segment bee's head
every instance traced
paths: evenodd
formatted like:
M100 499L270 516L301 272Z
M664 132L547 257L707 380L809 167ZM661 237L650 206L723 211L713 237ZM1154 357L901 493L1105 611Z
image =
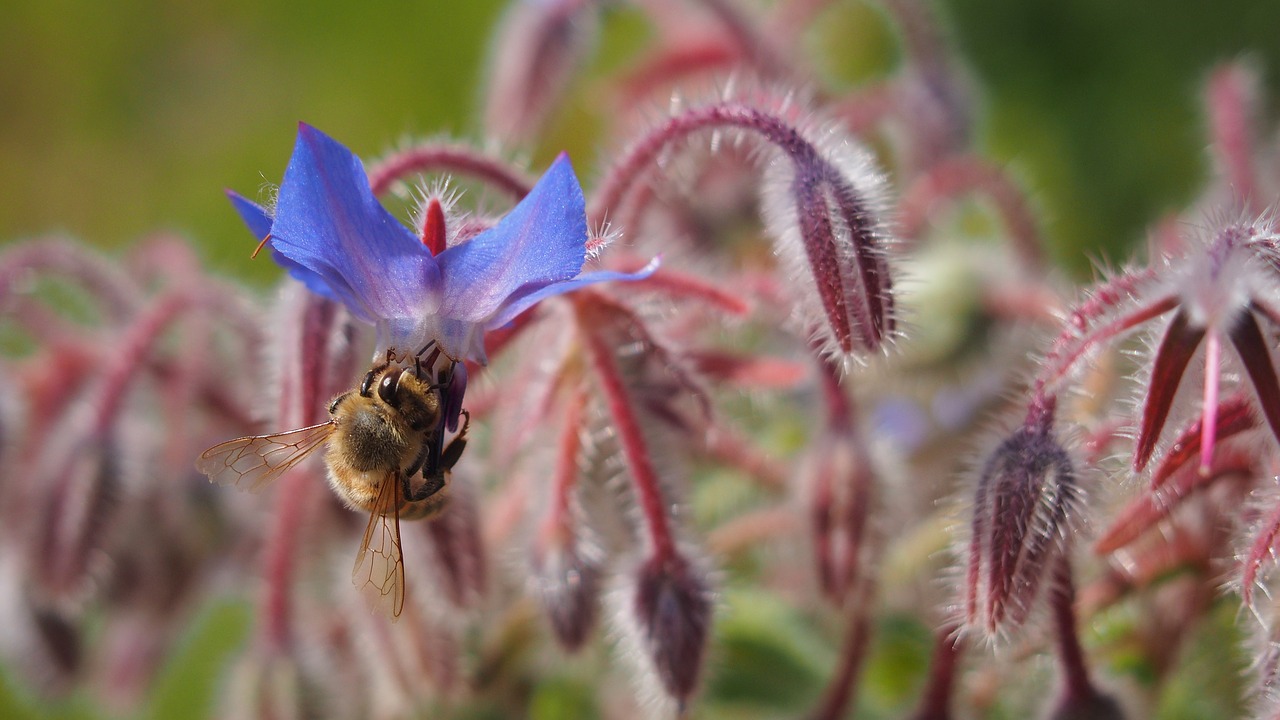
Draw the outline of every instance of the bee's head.
M377 397L387 404L393 407L399 405L397 401L401 378L406 374L413 374L411 370L402 370L384 365L372 369L365 376L359 388L359 395L372 399L376 384Z

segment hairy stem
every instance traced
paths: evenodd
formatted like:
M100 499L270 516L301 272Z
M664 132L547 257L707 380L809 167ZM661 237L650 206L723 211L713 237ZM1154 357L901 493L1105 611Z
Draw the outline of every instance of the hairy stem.
M523 198L531 189L533 184L524 174L513 170L509 165L497 159L482 154L464 145L436 143L427 143L398 152L370 168L368 172L371 188L376 195L384 194L393 183L412 173L435 171L457 172L473 176L507 193L515 200Z

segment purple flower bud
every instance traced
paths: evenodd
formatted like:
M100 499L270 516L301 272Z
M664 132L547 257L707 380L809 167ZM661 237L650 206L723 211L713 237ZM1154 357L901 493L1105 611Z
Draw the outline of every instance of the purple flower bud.
M839 384L837 369L824 362L822 366L823 388L828 409L827 428L814 445L808 472L810 482L809 513L812 520L811 534L813 539L819 584L824 595L837 606L842 606L865 581L870 549L869 524L875 486L875 471L867 446L854 421L854 408Z
M566 650L575 651L581 648L595 627L598 617L598 602L601 586L601 554L593 546L565 533L556 533L557 537L550 537L548 533L540 533L531 554L531 585L533 593L540 599L557 640Z
M856 349L871 351L881 348L894 329L892 284L885 250L890 238L884 220L887 189L870 153L850 138L832 133L819 146L811 143L794 130L775 140L783 152L773 163L762 184L765 222L786 268L799 284L804 324L814 329L823 351L835 357L848 356Z
M31 559L42 592L52 600L78 602L89 588L89 575L105 541L106 531L116 518L119 502L120 471L115 443L101 440L82 442L77 450L57 458L60 445L50 445L37 471L37 477L47 484L48 491L41 500L40 520L35 526L39 533L32 536Z
M711 592L705 573L682 555L674 553L665 558L654 556L641 565L635 579L636 586L623 594L622 620L625 640L635 643L642 657L642 694L651 689L643 686L643 680L656 679L662 693L683 707L697 686L712 615Z
M18 673L16 677L29 686L47 694L58 694L68 690L83 665L83 649L80 631L72 621L57 611L33 606L29 598L28 585L21 559L7 547L0 547L0 623L7 630L0 634L0 661Z
M966 580L965 621L969 627L990 635L1024 623L1042 592L1051 581L1053 562L1065 549L1072 530L1069 526L1079 494L1072 463L1065 449L1054 438L1048 421L1025 425L1000 444L982 469L976 496Z

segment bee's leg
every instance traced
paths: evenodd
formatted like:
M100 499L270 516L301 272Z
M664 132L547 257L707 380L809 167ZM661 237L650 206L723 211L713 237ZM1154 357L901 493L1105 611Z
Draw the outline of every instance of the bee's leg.
M408 488L409 479L423 469L431 453L431 442L423 443L422 448L415 459L410 465L403 469L404 483L406 488ZM406 490L406 497L410 494Z
M465 449L470 418L470 412L464 409L460 411L464 419L461 430L443 451L439 459L439 468L443 471L449 471L456 465Z
M470 414L464 409L462 413L465 417L462 429L448 445L441 450L443 432L437 433L427 445L429 449L426 460L422 468L424 483L413 493L410 489L406 478L405 482L405 499L409 502L416 502L432 496L444 488L447 474L458 462L465 448L467 440L466 435L469 425Z

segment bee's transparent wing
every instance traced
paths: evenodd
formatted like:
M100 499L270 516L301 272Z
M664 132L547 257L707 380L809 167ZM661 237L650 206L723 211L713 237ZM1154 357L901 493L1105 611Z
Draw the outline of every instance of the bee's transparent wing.
M232 484L256 492L300 462L326 441L337 427L333 420L316 425L276 434L242 437L215 445L201 454L196 461L196 469L218 484Z
M353 582L375 607L388 613L394 621L402 612L405 599L405 582L399 523L399 513L401 478L398 470L388 474L381 485L362 540L353 571Z

